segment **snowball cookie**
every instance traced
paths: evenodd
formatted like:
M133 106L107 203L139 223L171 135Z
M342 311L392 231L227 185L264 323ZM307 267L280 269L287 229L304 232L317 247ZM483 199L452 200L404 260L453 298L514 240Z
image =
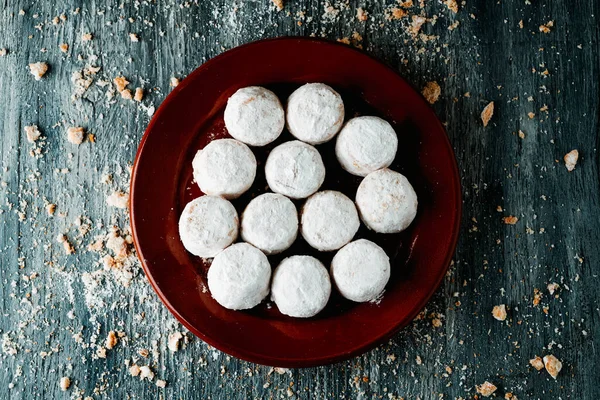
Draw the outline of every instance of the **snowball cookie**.
M192 163L193 167L193 176L201 190L206 194L222 196L228 199L235 199L250 188L255 178L257 165L256 159L250 148L243 143L233 139L218 139L211 142L205 147L197 152Z
M304 239L314 248L321 251L328 251L337 250L352 240L359 227L360 223L357 211L354 204L348 197L341 193L336 191L322 191L315 194L308 199L302 209L301 222L301 232Z
M186 205L179 219L179 232L181 240L185 248L194 255L206 258L214 257L218 253L236 240L238 233L238 215L233 205L228 201L220 197L207 195L195 199Z
M364 302L376 300L383 291L390 277L390 265L389 258L383 249L376 244L368 240L361 239L350 243L339 250L334 257L331 263L331 275L336 286L343 297L356 302Z
M372 116L365 116L350 119L342 129L337 138L335 151L338 160L343 168L350 173L359 176L365 176L374 171L389 166L395 158L398 144L398 138L392 126L386 121L380 118Z
M263 146L274 141L281 133L284 127L285 123L284 111L280 101L274 93L262 87L253 86L240 89L229 98L227 104L224 114L224 119L227 130L233 138L252 146Z
M293 256L283 260L274 271L271 289L271 298L276 304L280 312L288 316L305 318L314 316L326 306L331 292L331 285L328 271L319 260L310 256Z
M290 247L297 237L299 221L297 211L295 206L290 199L280 194L272 193L266 193L253 199L248 205L242 214L241 225L241 236L243 240L255 246L267 254L274 254L279 253Z
M368 228L380 233L397 233L407 228L415 218L417 211L417 195L406 177L399 173L386 168L371 173L364 178L359 186L356 196L356 203L362 220Z
M342 98L337 92L327 85L320 83L309 83L299 88L290 95L287 104L287 115L286 113L287 127L291 134L300 140L312 144L319 144L329 141L340 129L344 120L344 104Z
M213 298L225 308L236 310L249 309L259 304L268 294L271 275L271 267L266 256L262 251L247 243L237 243L220 252L214 259L208 271L207 277L209 289Z
M323 183L325 176L325 168L320 153L312 146L300 141L291 141L282 144L274 148L270 153L266 161L265 170L266 177L269 187L274 191L295 199L305 198L316 192Z

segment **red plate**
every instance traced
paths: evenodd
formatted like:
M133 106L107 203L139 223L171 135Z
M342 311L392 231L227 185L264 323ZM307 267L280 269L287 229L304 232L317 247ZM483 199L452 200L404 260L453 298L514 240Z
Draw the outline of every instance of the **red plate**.
M182 324L210 345L239 358L266 365L288 367L307 367L344 360L362 353L390 337L414 318L436 290L447 270L457 241L461 209L460 183L456 162L444 129L424 99L392 69L359 51L347 46L317 39L299 38L281 38L247 44L221 54L195 70L165 99L144 134L137 153L131 185L131 219L136 248L146 275L162 301ZM324 82L339 91L345 101L347 118L357 115L378 115L392 123L399 137L398 156L391 168L405 174L414 186L419 198L418 216L408 231L393 235L374 234L362 226L357 235L375 241L385 249L392 261L392 276L380 304L356 304L342 298L334 292L325 310L314 318L298 319L282 316L274 305L265 302L254 309L242 312L224 309L213 300L206 288L207 263L184 250L178 234L178 218L186 202L202 194L192 180L191 161L196 151L214 139L228 136L222 119L226 100L240 87L258 85L270 88L284 101L294 89L307 82ZM360 179L343 171L336 161L333 141L318 147L326 164L327 174L323 189L339 190L354 198ZM240 213L249 200L267 189L263 167L268 151L278 144L291 139L291 135L285 131L277 142L264 148L254 148L259 164L256 182L247 194L233 203ZM318 253L299 238L289 251L269 259L274 267L282 258L295 254L312 254L328 265L334 253Z

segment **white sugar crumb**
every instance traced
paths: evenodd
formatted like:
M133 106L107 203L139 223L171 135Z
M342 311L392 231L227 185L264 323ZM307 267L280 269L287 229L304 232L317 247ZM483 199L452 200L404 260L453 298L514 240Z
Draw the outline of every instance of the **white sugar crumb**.
M153 371L151 370L149 366L141 366L140 368L139 366L140 374L139 372L140 380L146 379L152 381L155 375Z
M481 394L482 396L487 397L491 396L497 389L497 387L493 384L487 381L486 380L483 384L479 385L476 386L476 389L477 393Z
M544 365L547 371L552 377L552 378L556 379L558 375L562 368L562 363L553 355L547 355L549 356L544 356L543 361L544 361Z
M180 79L176 77L171 77L170 80L170 86L174 88L178 86L180 83Z
M67 139L70 143L78 145L82 143L84 139L84 128L82 127L69 127L67 130Z
M182 333L180 332L174 332L168 336L168 344L167 342L168 347L172 352L176 352L179 350L180 342L180 341L183 337Z
M48 64L44 62L36 62L38 63L33 63L29 64L30 73L33 75L36 81L40 81L44 75L45 75L48 70Z
M579 152L575 149L566 154L564 157L565 166L569 172L572 172L577 164L579 156Z
M539 371L543 369L544 367L544 363L541 357L537 356L532 359L529 360L529 364Z
M116 346L118 342L118 338L115 332L116 331L110 331L107 336L106 340L105 341L105 347L110 350L111 349L112 349Z
M5 48L0 48L0 56L6 56L8 54L8 50Z
M137 34L133 33L129 33L129 37L131 42L139 42L139 38Z
M493 115L494 111L494 102L492 101L485 107L481 113L481 119L484 127L486 127L491 119Z
M106 198L106 202L109 206L118 208L123 209L127 208L129 205L129 195L128 193L124 193L120 191L115 191L110 195Z
M59 234L56 239L59 244L60 242L63 246L64 253L67 255L72 254L76 251L75 250L71 243L69 241L66 235L62 234Z
M164 380L160 380L160 379L156 381L156 386L161 388L165 388L167 384L168 383Z
M492 314L495 319L501 321L505 321L507 317L506 305L502 304L493 307Z
M24 129L28 142L33 143L38 140L41 135L41 133L38 128L37 125L33 125L29 126L25 126Z
M60 380L60 387L62 391L66 391L69 389L71 382L69 377L62 377Z

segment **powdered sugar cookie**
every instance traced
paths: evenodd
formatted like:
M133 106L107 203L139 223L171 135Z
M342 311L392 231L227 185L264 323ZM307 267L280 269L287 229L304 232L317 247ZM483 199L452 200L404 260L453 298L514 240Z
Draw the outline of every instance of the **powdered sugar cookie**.
M266 193L253 199L248 205L242 214L241 225L241 236L243 240L255 246L267 254L276 254L290 247L297 237L298 229L298 215L295 205L286 197L280 194L272 193Z
M406 177L399 173L386 168L371 173L365 177L359 186L356 196L356 203L362 220L368 228L380 233L396 233L404 230L409 226L416 216L418 203L416 193Z
M265 170L266 178L270 188L275 192L280 193L295 199L305 198L316 192L323 183L325 176L325 168L320 154L316 148L300 141L291 141L282 144L274 148L268 156L265 166Z
M195 199L186 205L179 219L179 232L181 240L185 248L191 253L197 256L208 258L213 257L236 240L238 233L238 215L233 205L228 201L220 197L207 195Z
M230 199L236 198L250 188L255 178L257 165L256 158L248 146L241 142L233 139L219 139L211 142L205 147L197 152L192 163L194 178L202 191L207 194L220 196Z
M333 138L341 127L344 120L344 104L340 95L330 87L322 83L309 83L299 88L288 97L286 120L288 129L290 133L300 140L314 145L326 142Z
M364 116L351 119L344 125L337 138L335 151L338 160L344 169L352 174L360 176L365 176L374 171L389 166L395 158L398 144L397 136L391 125L386 121L380 118L372 116Z
M306 318L314 316L326 306L331 292L331 285L328 272L321 262L312 256L293 256L283 260L274 271L271 289L271 298L276 304L281 313L294 317Z
M249 309L259 304L268 294L271 275L271 267L267 258L263 252L248 243L237 243L217 254L210 267L207 276L209 289L213 298L225 308L236 310Z
M364 302L376 300L383 291L390 277L390 265L389 258L382 248L369 240L360 239L346 245L337 252L331 263L331 276L340 293L347 299L357 302Z
M252 146L263 146L274 141L281 133L284 127L285 123L284 111L280 101L274 93L262 87L254 86L239 89L236 93L229 98L227 104L224 114L224 119L227 129L231 136L240 141Z
M303 207L301 217L301 232L304 239L314 248L321 251L328 251L337 250L352 240L359 227L360 223L357 211L353 202L346 196L340 192L334 191L322 191L314 194L308 199Z

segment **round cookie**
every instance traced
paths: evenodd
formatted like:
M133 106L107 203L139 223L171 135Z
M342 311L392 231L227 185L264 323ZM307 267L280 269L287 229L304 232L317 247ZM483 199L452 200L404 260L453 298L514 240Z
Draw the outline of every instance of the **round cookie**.
M265 174L269 187L275 192L280 193L294 199L306 198L316 192L323 183L325 176L325 168L320 154L317 149L310 145L299 141L289 141L276 147L270 152L265 165Z
M340 95L330 87L322 83L310 83L302 86L293 92L288 99L287 105L286 120L288 129L293 136L300 140L314 145L326 142L333 138L342 126L344 119L344 104Z
M229 199L235 199L250 188L255 178L257 165L256 158L248 146L241 142L233 139L219 139L213 141L197 152L192 162L194 178L201 190L206 194L220 196Z
M236 240L238 233L238 215L233 205L228 201L220 197L206 195L193 200L186 205L179 219L179 232L181 240L185 248L194 255L206 258L214 257L218 253Z
M364 116L351 119L344 126L337 137L335 150L337 158L343 168L350 173L359 176L365 176L374 171L389 166L395 158L398 145L398 138L392 126L386 121L380 118L372 116Z
M357 211L353 202L346 196L340 192L334 191L322 191L315 194L308 198L302 210L301 217L301 232L304 239L314 248L321 251L328 251L337 250L352 240L359 227L360 223Z
M272 193L265 193L253 199L248 205L242 214L241 223L241 236L243 240L255 246L267 254L275 254L283 251L290 247L297 237L299 220L295 205L286 197L280 194Z
M207 277L209 290L213 298L224 307L233 310L242 310L251 308L259 304L268 295L271 275L271 267L267 258L263 252L248 243L237 243L220 252L214 259L208 271Z
M283 260L274 271L271 289L271 298L276 304L280 312L288 316L304 318L312 317L321 311L327 304L331 291L331 285L328 271L319 260L310 256L293 256Z
M365 239L360 239L346 245L337 252L331 263L331 276L336 286L343 297L356 302L366 302L376 300L382 293L390 277L390 265L389 258L383 249L375 243Z
M233 138L252 146L263 146L276 140L283 130L285 123L284 111L280 101L274 93L262 87L254 86L239 89L229 98L227 104L224 114L224 119L227 130Z
M416 193L406 177L399 173L386 168L371 173L364 178L359 186L356 196L356 203L362 220L368 228L380 233L395 233L403 231L409 226L416 216L418 203Z

